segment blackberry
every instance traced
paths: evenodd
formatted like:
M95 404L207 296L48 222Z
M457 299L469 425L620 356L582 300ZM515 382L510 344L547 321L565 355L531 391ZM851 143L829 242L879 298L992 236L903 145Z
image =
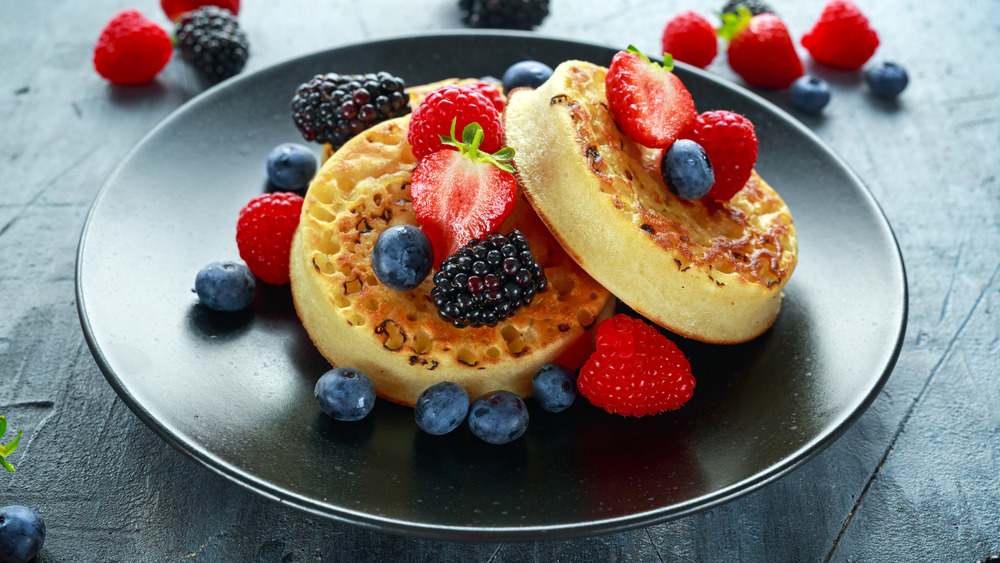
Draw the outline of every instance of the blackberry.
M528 242L520 231L514 230L508 235L490 233L481 240L473 239L445 260L433 277L435 286L430 294L441 318L460 328L468 327L493 326L513 315L517 309L529 305L536 294L546 291L547 281L542 266L535 261Z
M331 73L317 75L297 88L291 103L293 122L306 140L330 144L334 150L338 149L351 137L382 121L408 114L411 110L409 97L405 90L405 81L391 74L385 71L360 75Z
M540 24L549 13L549 0L459 0L458 4L463 22L467 25L474 28L495 28L529 30Z
M176 29L176 43L184 60L191 64L212 81L219 81L238 74L243 68L249 55L249 44L245 32L241 29L235 16L228 10L214 6L205 6L185 13L178 23Z
M738 6L743 5L749 10L752 15L758 15L762 13L775 13L769 4L761 0L729 0L723 8L722 13L728 13L737 14Z

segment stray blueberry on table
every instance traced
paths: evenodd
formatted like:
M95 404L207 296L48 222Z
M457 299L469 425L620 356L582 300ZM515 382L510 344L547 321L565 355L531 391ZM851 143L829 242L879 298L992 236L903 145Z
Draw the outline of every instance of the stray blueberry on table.
M195 285L195 291L201 304L213 310L227 312L239 311L249 306L253 299L255 292L255 278L247 266L241 263L229 261L212 262L202 268L196 276Z
M895 99L908 86L908 74L904 67L894 62L885 61L868 68L864 71L864 78L869 88L874 95L883 99Z
M450 432L459 426L465 421L469 408L469 396L465 389L456 383L445 381L434 385L423 391L416 401L414 411L415 421L420 429L432 435L442 435Z
M390 288L399 291L409 291L420 285L428 275L433 265L433 249L430 239L421 229L411 225L398 225L385 230L379 236L372 251L372 268L379 281Z
M534 60L524 60L513 64L504 73L502 79L503 87L504 91L509 93L513 89L519 87L525 87L536 88L544 84L553 73L553 69L547 64Z
M283 143L270 151L266 164L266 169L269 181L276 187L285 190L300 192L305 190L316 173L317 167L317 160L309 148L297 143Z
M566 368L557 364L548 363L544 365L533 375L532 382L533 397L540 408L548 412L555 413L562 412L572 405L577 395L576 380L573 372Z
M715 179L712 165L705 150L700 144L688 139L680 139L673 143L669 149L665 151L661 160L661 173L667 187L672 193L685 200L696 200L705 196L714 185Z
M13 505L0 508L0 561L7 563L24 563L34 558L42 548L46 533L44 519L34 510L22 505Z
M803 75L791 84L789 90L789 99L792 106L804 113L811 115L819 115L831 99L831 91L827 82L820 78L809 75Z
M528 411L522 399L517 395L509 391L500 390L488 393L475 400L470 408L468 416L468 425L473 434L479 438L491 444L504 444L514 441L525 433L529 420Z
M320 377L315 386L314 393L320 408L329 416L340 421L356 421L365 418L373 408L376 396L374 385L370 378L362 372L352 368L333 368Z

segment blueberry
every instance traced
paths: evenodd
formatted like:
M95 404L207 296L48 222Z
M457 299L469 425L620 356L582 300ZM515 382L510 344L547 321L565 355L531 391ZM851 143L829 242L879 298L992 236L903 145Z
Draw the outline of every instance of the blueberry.
M352 368L336 368L329 371L319 378L314 389L314 393L320 407L325 413L336 420L345 421L355 421L363 419L373 408L376 396L374 386L370 378L362 372Z
M308 147L294 143L284 143L272 149L268 156L266 167L269 180L275 186L283 190L305 191L317 170L317 160Z
M195 282L195 290L201 304L214 310L227 312L238 311L243 309L250 305L255 293L255 278L247 266L241 263L226 261L209 263L198 272Z
M433 263L433 248L427 235L420 229L411 225L392 226L380 234L374 246L372 257L372 267L376 276L381 283L394 290L407 291L414 289L422 283L430 271Z
M696 142L686 139L679 139L664 153L661 162L661 173L665 183L669 190L680 198L688 200L696 200L706 195L714 183L714 174L712 165L704 149Z
M827 82L820 78L809 75L804 75L793 82L789 89L789 96L792 106L806 114L819 115L831 99L831 91Z
M420 429L432 435L442 435L452 431L464 422L469 409L469 395L463 387L453 382L441 382L426 389L417 399L414 410L415 421Z
M553 69L549 66L536 60L523 60L512 65L505 71L502 79L504 92L509 92L513 89L519 87L527 87L536 88L542 85L553 73Z
M519 396L509 391L500 390L488 393L475 400L470 408L468 418L468 425L473 434L485 441L492 444L504 444L515 440L523 435L527 428L529 417L525 404Z
M882 62L865 69L864 76L866 81L872 93L879 98L888 99L895 99L906 87L908 83L908 74L904 67L894 62Z
M45 537L45 523L41 516L34 510L25 506L13 505L0 508L0 562L21 563L31 560L38 554L42 547Z
M550 363L544 365L533 375L532 382L533 396L538 405L545 411L555 413L561 412L571 406L577 395L576 381L573 372L560 365Z

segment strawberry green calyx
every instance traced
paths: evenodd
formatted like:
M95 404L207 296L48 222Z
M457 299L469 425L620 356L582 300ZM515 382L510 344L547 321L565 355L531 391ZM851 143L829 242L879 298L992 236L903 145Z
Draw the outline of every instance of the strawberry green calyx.
M17 437L5 446L0 445L0 466L10 472L15 472L15 469L5 458L16 450L22 432L19 428ZM7 426L6 418L0 414L0 439L5 434Z
M636 54L648 63L656 67L661 68L669 72L672 72L674 68L674 60L672 54L665 52L663 54L663 63L662 65L650 59L636 47L630 44L625 52Z
M502 170L511 173L516 172L509 162L513 160L515 150L510 147L505 147L492 154L481 151L479 147L484 137L484 132L481 126L475 122L469 123L463 130L461 140L456 140L457 117L451 123L450 136L440 135L441 142L457 148L461 154L474 162L491 164Z
M744 5L740 4L737 9L737 13L724 13L719 15L722 23L717 32L719 36L726 41L730 41L734 38L748 25L753 16L752 12Z

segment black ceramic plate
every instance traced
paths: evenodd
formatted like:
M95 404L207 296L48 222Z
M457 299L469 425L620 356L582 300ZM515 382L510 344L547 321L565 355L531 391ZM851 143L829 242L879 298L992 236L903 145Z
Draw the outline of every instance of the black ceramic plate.
M514 33L460 34L400 38L339 48L298 59L232 80L190 101L151 132L111 176L94 203L80 243L77 270L78 303L82 324L96 361L124 402L162 438L207 468L257 493L323 516L386 531L445 538L549 538L604 533L665 521L723 503L775 480L814 456L843 432L873 400L890 373L900 349L906 319L906 284L902 261L890 227L867 189L842 161L805 127L762 99L707 74L682 67L677 70L701 109L732 109L754 121L760 141L759 171L786 199L798 228L801 259L774 327L748 344L724 347L681 341L698 381L694 398L681 411L630 420L605 413L580 400L566 413L551 416L531 406L531 424L524 438L503 447L482 444L464 429L442 438L422 434L412 421L412 411L380 400L370 418L356 423L334 423L320 412L311 394L315 380L328 368L297 321L287 288L262 287L249 313L233 316L217 315L198 306L191 290L196 272L210 261L238 258L233 232L239 208L266 188L264 161L273 145L300 139L289 118L289 99L296 86L316 73L389 70L413 85L451 77L499 76L511 63L530 57L553 65L573 57L607 65L614 51L604 47Z

